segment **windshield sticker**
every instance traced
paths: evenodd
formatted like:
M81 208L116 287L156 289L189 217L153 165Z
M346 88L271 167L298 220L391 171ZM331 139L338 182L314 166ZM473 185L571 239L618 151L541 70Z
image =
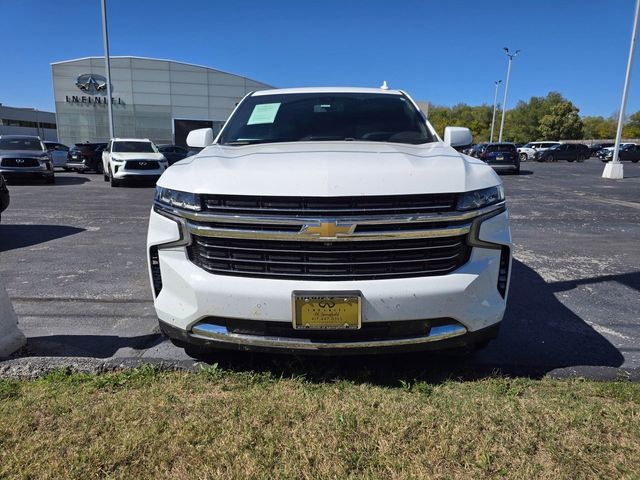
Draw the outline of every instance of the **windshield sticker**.
M270 103L268 104L260 104L255 106L251 115L246 125L265 124L273 123L281 103Z

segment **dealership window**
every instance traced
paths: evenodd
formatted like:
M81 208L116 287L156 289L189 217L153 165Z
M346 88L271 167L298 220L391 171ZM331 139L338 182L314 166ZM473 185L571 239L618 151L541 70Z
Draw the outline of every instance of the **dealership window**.
M18 127L37 128L56 129L56 124L47 122L39 122L22 120L4 119L0 119L0 126L13 126Z

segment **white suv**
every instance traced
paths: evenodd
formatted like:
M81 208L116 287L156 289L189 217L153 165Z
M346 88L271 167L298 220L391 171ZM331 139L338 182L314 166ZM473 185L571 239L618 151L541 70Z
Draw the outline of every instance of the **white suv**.
M558 145L561 143L554 141L542 141L538 142L532 142L528 143L517 149L520 157L520 161L522 162L534 159L536 152L543 152L556 145Z
M104 181L110 181L112 187L120 186L125 180L132 179L158 178L168 167L167 159L160 153L155 145L148 139L115 138L110 140L102 155Z
M186 143L203 151L174 165L159 179L149 225L147 245L150 278L161 331L196 356L209 347L334 354L483 345L496 335L505 310L511 266L511 236L502 183L491 167L452 148L471 144L471 132L466 128L446 127L443 142L412 99L402 91L358 88L305 88L254 92L243 98L215 140L210 128L190 132Z

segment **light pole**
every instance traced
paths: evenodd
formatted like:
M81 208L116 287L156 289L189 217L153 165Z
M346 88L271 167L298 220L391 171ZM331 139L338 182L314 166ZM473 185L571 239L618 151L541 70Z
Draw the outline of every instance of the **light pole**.
M602 176L603 178L618 179L623 179L623 166L619 159L619 149L622 132L624 116L627 100L627 96L631 73L636 42L638 24L640 13L640 0L636 0L636 4L635 15L628 60L622 98L619 116L613 156L612 161L606 164Z
M107 93L108 98L107 101L110 139L114 137L114 124L113 117L112 94L111 87L110 66L109 45L108 40L107 17L106 0L101 0L102 14L103 39L104 47Z
M504 51L509 58L508 63L508 67L506 80L505 87L504 98L502 108L502 113L500 129L499 134L499 142L502 142L505 118L507 99L508 91L510 76L511 67L513 59L521 50L517 50L512 54L507 47L504 47Z
M493 109L490 138L490 143L494 142L493 141L493 139L495 120L497 104L497 101L499 86L502 81L503 80L498 80L496 81L495 82L495 92L493 108Z

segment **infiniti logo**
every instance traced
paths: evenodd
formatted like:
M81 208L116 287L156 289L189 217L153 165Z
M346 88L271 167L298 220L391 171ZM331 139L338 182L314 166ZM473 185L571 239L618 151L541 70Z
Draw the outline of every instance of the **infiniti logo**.
M100 75L94 74L82 74L77 77L75 84L78 88L84 92L90 92L90 93L106 91L107 85L106 78Z
M318 304L319 307L324 308L332 308L335 306L335 302L332 301L328 299L322 299Z
M147 162L145 161L140 161L139 164L141 166L146 166L147 164Z
M20 164L24 163L24 159L16 159L16 163L20 163Z

